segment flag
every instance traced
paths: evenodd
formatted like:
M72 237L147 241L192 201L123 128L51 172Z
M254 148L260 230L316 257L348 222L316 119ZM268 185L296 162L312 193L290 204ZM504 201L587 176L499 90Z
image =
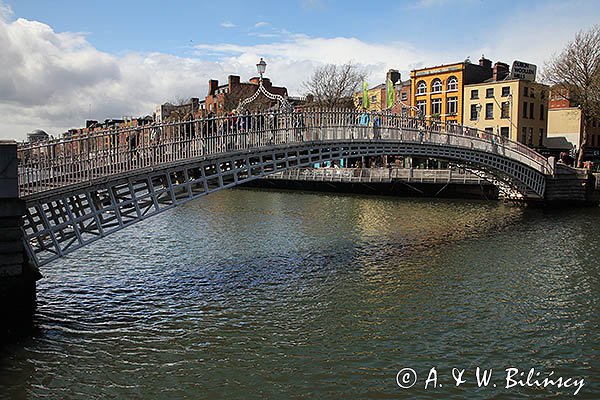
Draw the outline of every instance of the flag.
M368 109L369 109L370 103L369 105L368 87L368 83L365 81L363 81L363 95L362 104L363 108Z
M387 79L387 88L386 92L387 98L387 107L388 109L392 107L395 103L396 98L395 94L396 95L393 82L392 83L391 79Z

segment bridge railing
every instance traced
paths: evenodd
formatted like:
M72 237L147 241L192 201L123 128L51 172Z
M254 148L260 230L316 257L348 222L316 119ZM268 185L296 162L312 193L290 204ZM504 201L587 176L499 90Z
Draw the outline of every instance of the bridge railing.
M300 168L279 172L268 176L267 179L279 180L314 181L337 182L390 182L394 180L399 180L407 182L432 183L445 183L478 184L486 182L483 178L467 171L462 171L450 169L436 169L388 168L378 167L380 168Z
M307 142L340 141L393 141L454 146L500 154L523 163L545 174L552 173L551 166L545 158L526 146L497 135L463 126L419 119L388 113L363 113L353 110L305 110L290 112L271 112L219 117L117 128L106 128L72 134L63 138L39 142L20 144L18 150L20 195L24 196L97 179L196 158L224 154L228 152L295 144Z

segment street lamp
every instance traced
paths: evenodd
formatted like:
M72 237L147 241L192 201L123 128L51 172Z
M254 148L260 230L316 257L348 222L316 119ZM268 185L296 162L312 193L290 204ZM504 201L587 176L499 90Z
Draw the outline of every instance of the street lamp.
M261 58L259 63L256 64L257 70L260 76L260 80L262 81L263 75L265 73L266 69L266 62Z
M263 82L263 75L265 72L267 63L261 57L260 62L256 64L257 70L259 74L259 86L256 92L251 96L239 102L237 110L239 114L246 106L248 104L257 99L261 93L266 97L271 100L276 100L280 103L280 108L287 111L292 111L292 106L286 99L280 95L271 93L264 87Z

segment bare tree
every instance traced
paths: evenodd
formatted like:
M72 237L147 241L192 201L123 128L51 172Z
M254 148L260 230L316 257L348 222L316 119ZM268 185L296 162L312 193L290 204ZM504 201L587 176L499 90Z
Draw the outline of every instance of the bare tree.
M316 103L328 107L338 107L348 104L348 99L352 104L352 98L354 94L359 88L367 73L351 62L342 65L328 64L317 68L313 74L303 85L307 95L312 95Z
M578 166L582 167L584 151L588 143L588 132L593 120L600 116L600 25L595 25L591 29L577 33L573 41L567 44L561 53L546 63L543 76L546 81L553 86L558 93L572 103L580 107L582 116L583 126L580 139L580 147L577 162Z

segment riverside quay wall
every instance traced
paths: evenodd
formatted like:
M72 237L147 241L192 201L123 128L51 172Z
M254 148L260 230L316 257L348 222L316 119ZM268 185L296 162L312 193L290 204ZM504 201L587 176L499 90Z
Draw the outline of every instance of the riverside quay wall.
M23 240L23 216L26 212L25 201L19 198L17 170L17 144L13 141L0 141L0 322L0 337L21 329L30 325L32 315L35 309L36 297L36 282L41 276L36 268L29 261Z

